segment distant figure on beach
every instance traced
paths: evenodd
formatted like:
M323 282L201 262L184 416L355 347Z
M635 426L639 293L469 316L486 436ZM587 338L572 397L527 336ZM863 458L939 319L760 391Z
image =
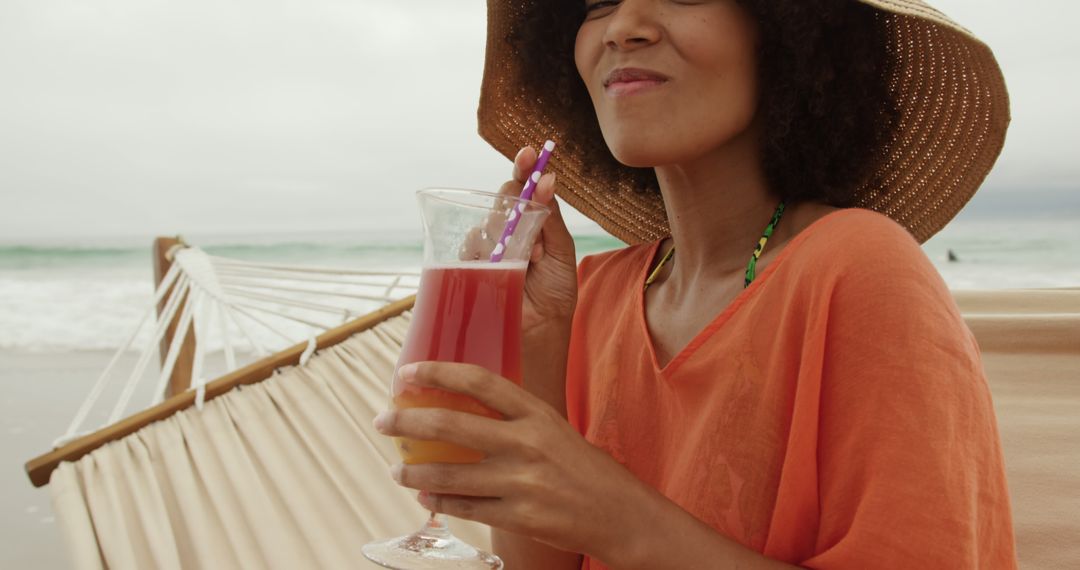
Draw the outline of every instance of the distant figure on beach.
M1003 145L1009 113L1003 76L988 46L921 0L566 0L489 0L488 47L478 116L480 134L515 165L501 192L517 195L538 159L532 144L550 137L560 144L532 198L552 208L527 268L522 320L522 385L477 366L424 361L399 373L420 389L443 389L477 399L497 413L495 418L429 407L385 412L377 426L385 435L450 442L483 452L481 463L395 464L394 480L417 491L423 508L491 525L493 550L514 570L601 570L609 568L1013 569L1016 563L1008 488L994 411L976 344L944 282L920 246L953 218L981 184ZM576 260L574 245L554 199L555 193L629 246Z
M950 248L947 252L947 257L949 262L958 262L959 260L958 256L956 255L954 251Z

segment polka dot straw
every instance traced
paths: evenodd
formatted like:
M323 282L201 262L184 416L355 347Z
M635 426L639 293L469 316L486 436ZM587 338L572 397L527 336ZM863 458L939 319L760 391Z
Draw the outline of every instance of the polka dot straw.
M536 162L534 169L525 184L519 196L521 200L531 200L533 194L555 146L554 141L548 140L544 144ZM517 201L510 213L502 235L494 249L490 259L493 263L501 261L505 253L507 242L519 223L522 209L522 202Z

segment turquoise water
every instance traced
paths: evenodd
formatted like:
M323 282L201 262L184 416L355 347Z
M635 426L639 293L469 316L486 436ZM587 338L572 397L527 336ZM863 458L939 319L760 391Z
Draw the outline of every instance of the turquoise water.
M337 266L380 267L417 267L422 257L422 247L419 241L403 237L395 239L380 238L381 243L373 243L368 235L355 238L332 236L310 236L307 241L298 241L294 238L275 238L271 236L260 236L248 238L210 238L210 242L188 239L211 255L263 262L290 263L332 263ZM147 238L144 244L127 240L127 245L0 245L0 272L9 271L56 270L62 272L69 270L146 268L149 261L151 239ZM575 242L579 256L622 247L622 242L610 236L589 235L576 237ZM249 243L236 242L235 239L250 239Z
M1021 220L993 219L955 221L926 243L923 248L952 289L992 289L1080 287L1080 220L1034 218ZM948 262L948 250L953 251L959 261Z
M122 345L150 303L152 290L151 238L105 240L83 244L61 243L0 245L0 348L31 350L113 349ZM982 289L1080 286L1080 224L1038 219L1016 220L957 220L923 246L951 289ZM213 255L254 261L353 268L417 271L422 257L419 237L402 232L396 235L372 234L337 234L217 236L188 236L188 240ZM621 247L620 241L605 235L580 235L575 238L579 256ZM356 306L355 310L369 310L379 306L373 302ZM947 262L947 251L952 250L960 262Z

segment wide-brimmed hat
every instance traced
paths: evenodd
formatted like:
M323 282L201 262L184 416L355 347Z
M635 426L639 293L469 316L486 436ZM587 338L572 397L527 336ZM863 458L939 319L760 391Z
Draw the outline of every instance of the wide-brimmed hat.
M899 115L892 137L874 159L868 182L855 191L854 205L884 213L908 229L919 242L925 242L952 219L981 185L1002 149L1009 120L1008 96L1002 73L989 47L951 19L920 0L857 0L882 12L888 32L889 80ZM523 86L526 71L508 38L525 11L526 0L488 0L488 40L478 116L480 135L509 159L524 145L536 145L545 138L559 140L570 118L539 104ZM617 165L585 165L584 157L568 152L564 152L547 167L558 175L559 197L627 244L651 241L670 234L664 206L659 194L634 190L634 169ZM605 145L601 137L594 141L573 141L578 145Z

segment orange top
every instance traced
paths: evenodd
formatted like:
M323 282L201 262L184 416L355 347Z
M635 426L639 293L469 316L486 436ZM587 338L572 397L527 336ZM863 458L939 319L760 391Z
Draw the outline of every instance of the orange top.
M1012 568L1016 566L1009 500L996 421L977 346L940 277L912 237L889 218L867 210L849 209L828 214L797 235L740 295L661 370L645 324L642 287L659 242L586 257L579 266L579 300L571 339L566 401L570 421L589 441L605 450L640 479L719 532L771 558L810 568ZM586 558L583 569L605 568L604 564Z

